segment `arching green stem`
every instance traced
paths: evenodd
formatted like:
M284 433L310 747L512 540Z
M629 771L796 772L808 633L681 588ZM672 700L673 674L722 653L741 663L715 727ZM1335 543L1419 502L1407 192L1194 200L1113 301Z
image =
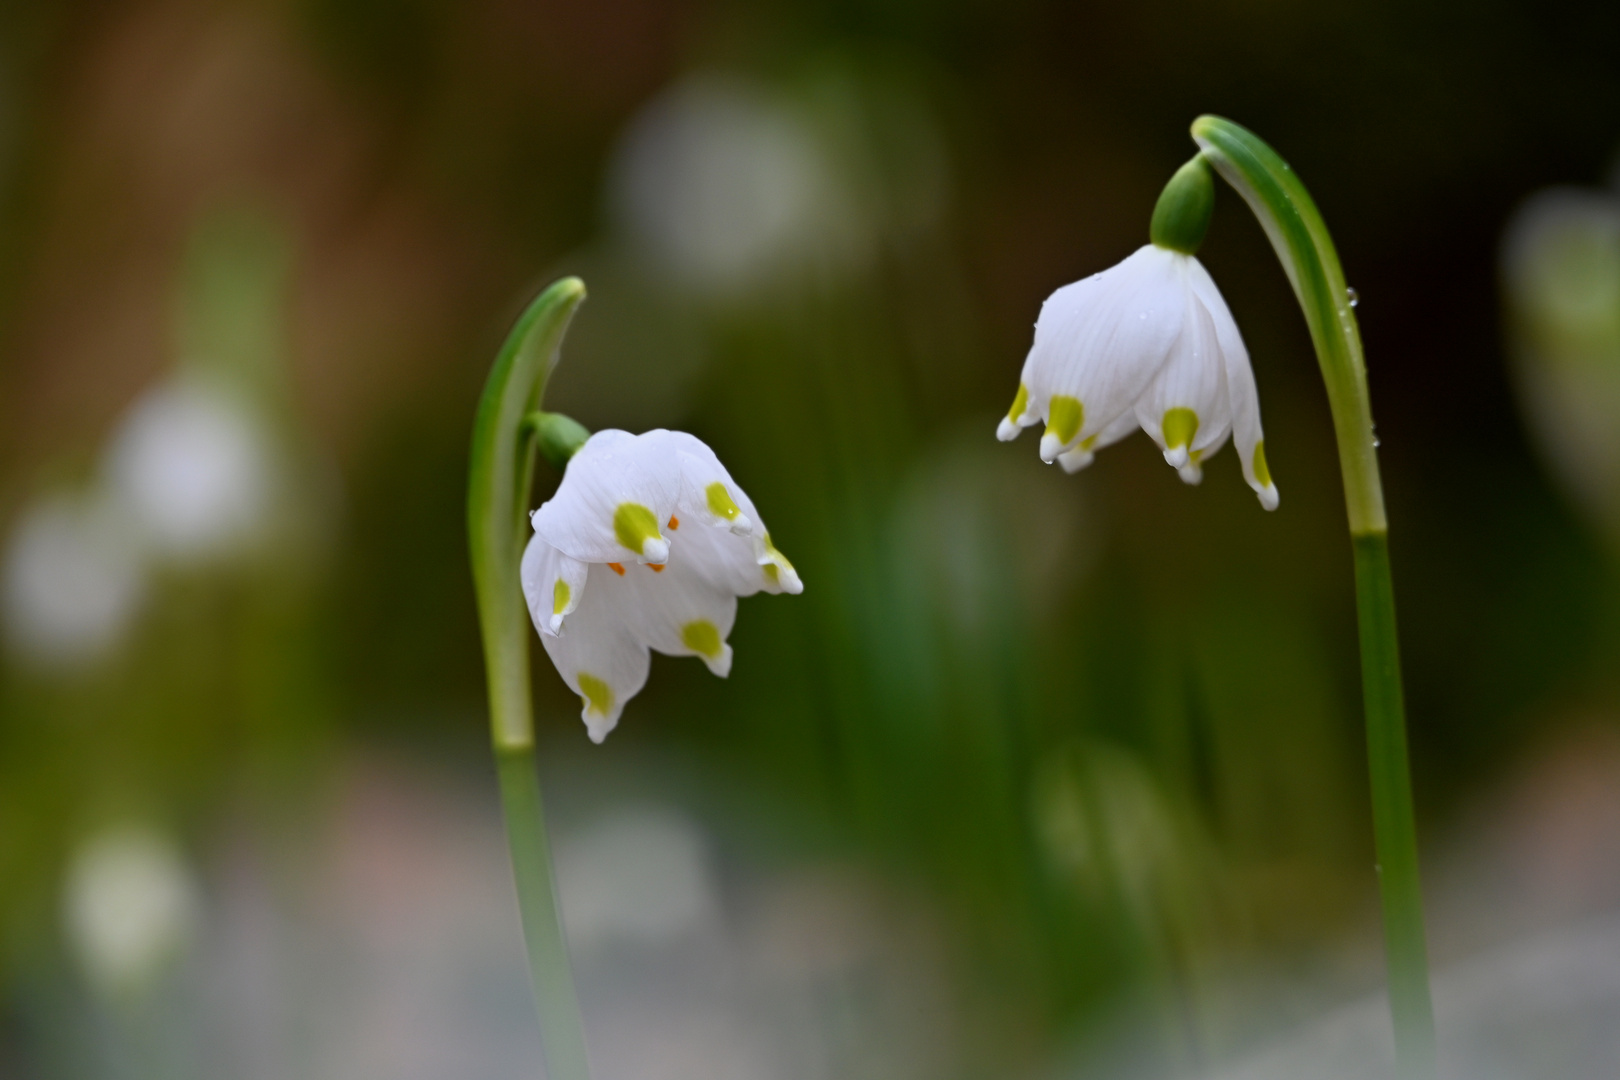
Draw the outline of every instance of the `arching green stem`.
M1398 1072L1402 1080L1430 1080L1435 1074L1435 1043L1415 827L1386 522L1362 347L1350 297L1331 237L1309 194L1293 170L1266 143L1241 126L1214 116L1202 116L1192 124L1192 134L1206 160L1239 192L1263 225L1286 272L1307 322L1327 390L1337 440L1354 555L1374 828L1385 930L1389 996L1395 1031Z
M526 510L536 451L545 434L545 426L533 419L568 324L586 291L577 278L556 281L536 298L518 320L498 354L477 410L470 455L467 518L469 547L485 657L493 742L523 927L549 1080L589 1080L585 1038L561 925L535 760L529 676L529 623L522 596L519 569L526 531Z

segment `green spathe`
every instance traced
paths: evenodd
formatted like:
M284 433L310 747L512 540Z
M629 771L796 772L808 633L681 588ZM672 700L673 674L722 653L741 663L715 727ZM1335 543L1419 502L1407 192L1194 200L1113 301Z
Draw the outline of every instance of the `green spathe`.
M1152 216L1150 227L1150 240L1157 246L1188 255L1195 255L1206 235L1214 207L1214 185L1211 170L1203 154L1199 154L1178 169L1162 192Z
M555 1080L590 1080L584 1034L558 914L534 755L528 660L528 628L519 572L527 519L527 504L538 432L528 419L537 412L568 323L586 293L577 278L564 278L544 290L520 316L497 355L479 403L470 451L467 512L468 541L484 649L494 749L547 1074Z

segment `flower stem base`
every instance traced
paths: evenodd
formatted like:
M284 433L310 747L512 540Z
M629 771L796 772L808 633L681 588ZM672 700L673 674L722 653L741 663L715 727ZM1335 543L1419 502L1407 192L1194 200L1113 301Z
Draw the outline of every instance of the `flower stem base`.
M1399 1080L1433 1080L1436 1068L1436 1051L1413 804L1387 533L1380 531L1353 536L1370 782L1379 883L1385 932L1388 991L1394 1027Z
M500 791L541 1033L548 1080L590 1080L581 1016L570 968L553 877L534 752L531 747L496 748Z

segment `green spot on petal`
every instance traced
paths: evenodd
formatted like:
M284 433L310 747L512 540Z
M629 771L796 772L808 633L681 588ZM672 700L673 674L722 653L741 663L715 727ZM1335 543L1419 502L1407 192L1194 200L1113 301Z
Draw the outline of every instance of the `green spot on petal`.
M567 582L560 578L554 584L553 614L562 614L567 607L571 596L571 589Z
M1262 487L1269 487L1272 482L1265 456L1262 441L1256 443L1253 453L1252 462L1252 468L1255 479Z
M778 584L780 569L793 570L791 562L772 543L768 532L763 535L762 542L768 556L771 561L763 565L762 569L767 580L774 584Z
M1177 407L1168 410L1164 413L1161 424L1163 438L1167 450L1190 445L1199 427L1199 420L1195 411L1189 408Z
M706 658L715 659L721 654L722 644L719 632L712 622L700 619L685 624L681 631L681 641L692 651Z
M735 520L741 513L739 508L731 497L727 488L722 482L717 481L708 485L705 490L706 499L709 510L716 516L729 521Z
M614 695L606 682L591 675L582 672L577 677L578 685L587 710L605 717L613 707Z
M661 539L657 518L650 509L639 504L625 503L619 506L614 514L613 523L615 535L620 544L638 555L642 554L646 540Z
M1029 394L1027 386L1021 383L1006 417L1015 424L1027 409Z
M1049 407L1049 421L1046 429L1066 444L1073 440L1083 426L1084 410L1082 403L1076 398L1062 395L1052 397Z

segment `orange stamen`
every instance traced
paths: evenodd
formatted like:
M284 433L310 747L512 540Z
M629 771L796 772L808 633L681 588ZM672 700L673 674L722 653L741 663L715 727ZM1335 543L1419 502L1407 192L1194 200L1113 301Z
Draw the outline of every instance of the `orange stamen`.
M620 564L615 562L611 562L606 565L617 574L622 577L625 573L625 568Z
M652 571L661 573L665 568L665 564L647 564Z
M668 524L671 531L679 529L679 524L678 517L672 515Z

